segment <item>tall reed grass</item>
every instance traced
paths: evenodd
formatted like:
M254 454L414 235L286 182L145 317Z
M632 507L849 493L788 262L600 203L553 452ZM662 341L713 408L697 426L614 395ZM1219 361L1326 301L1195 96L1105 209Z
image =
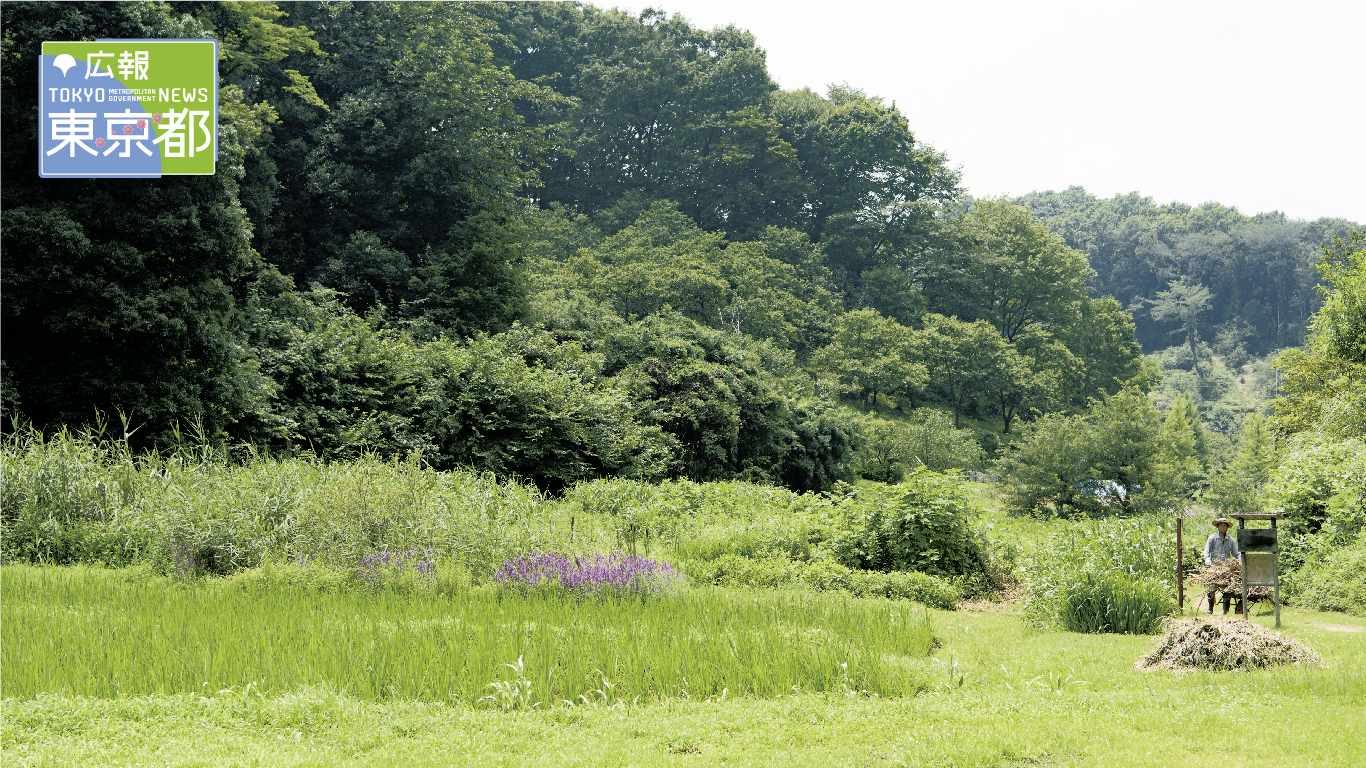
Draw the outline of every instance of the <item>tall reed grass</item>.
M269 561L306 558L353 566L377 550L433 549L438 557L459 559L474 573L489 574L508 557L557 542L562 532L541 497L532 488L473 471L437 472L423 468L418 461L382 461L369 456L337 464L256 456L233 462L211 452L132 455L122 444L64 432L51 436L23 431L5 438L0 464L3 479L3 555L6 562L130 564L149 561L172 571L177 557L207 572L223 574Z
M340 464L246 453L232 458L197 442L164 454L132 454L123 442L63 431L52 435L22 430L4 437L0 450L0 561L7 563L98 564L115 567L144 563L163 573L223 575L269 563L304 561L345 568L365 568L365 559L381 552L421 551L431 561L459 567L477 582L488 583L503 563L529 553L551 551L590 556L615 552L667 560L677 565L742 560L758 563L783 561L825 574L836 542L864 541L845 529L866 524L867 511L849 512L850 499L737 482L649 484L625 479L600 480L572 485L560 499L546 499L533 487L470 471L433 472L417 459L388 461L365 456ZM824 578L790 580L813 588L919 598L928 592L867 586L862 579ZM957 587L933 583L934 606L953 601Z
M862 690L884 696L911 696L926 685L914 660L927 656L933 636L925 609L909 604L812 593L739 593L707 589L682 591L665 599L578 600L563 594L519 595L478 588L453 599L422 593L230 588L208 581L133 580L123 572L86 568L45 568L19 565L2 569L4 600L0 608L0 687L5 697L31 697L45 691L94 696L214 691L236 687L279 693L303 685L327 685L365 699L398 698L476 703L508 672L504 666L522 657L531 702L549 706L603 689L605 677L623 700L738 695L775 696L792 691Z
M1152 515L1138 518L1085 521L1055 521L1048 536L1025 559L1024 580L1028 593L1022 613L1034 625L1059 626L1073 631L1092 632L1151 633L1157 631L1160 619L1175 607L1175 539L1172 521L1164 516Z
M1070 631L1088 633L1155 634L1160 629L1163 619L1173 608L1169 590L1159 582L1136 578L1122 574L1098 574L1085 572L1069 585L1058 612L1062 626Z

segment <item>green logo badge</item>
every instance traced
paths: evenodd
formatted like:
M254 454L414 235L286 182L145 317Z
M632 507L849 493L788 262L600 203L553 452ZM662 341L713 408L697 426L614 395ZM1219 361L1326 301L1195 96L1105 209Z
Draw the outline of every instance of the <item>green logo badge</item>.
M218 149L217 132L218 105L217 40L107 40L88 42L43 42L39 65L39 172L42 177L131 177L158 178L165 175L206 175L215 173Z

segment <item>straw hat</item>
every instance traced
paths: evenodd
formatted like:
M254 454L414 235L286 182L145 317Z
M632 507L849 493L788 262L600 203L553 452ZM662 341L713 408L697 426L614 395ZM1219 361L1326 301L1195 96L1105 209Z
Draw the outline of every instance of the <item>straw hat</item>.
M1226 518L1221 517L1213 521L1213 525L1216 527L1221 524L1223 524L1231 526L1231 522Z

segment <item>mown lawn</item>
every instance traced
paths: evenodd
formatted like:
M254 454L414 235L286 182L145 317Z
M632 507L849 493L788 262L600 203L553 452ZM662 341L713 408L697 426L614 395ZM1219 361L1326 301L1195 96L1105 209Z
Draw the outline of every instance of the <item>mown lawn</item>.
M5 698L0 742L4 765L333 766L448 765L655 766L683 765L948 766L1072 765L1199 766L1219 765L1342 766L1359 764L1366 747L1366 633L1334 631L1320 625L1366 628L1366 619L1286 609L1282 629L1322 653L1328 669L1287 669L1249 673L1142 673L1131 668L1153 638L1028 631L1008 608L988 612L932 612L931 622L941 645L931 658L916 661L931 688L911 697L887 698L794 691L778 697L672 698L640 705L557 707L518 712L408 700L362 700L322 686L263 696L244 688L104 699L45 693L30 699ZM1269 626L1269 614L1253 619Z

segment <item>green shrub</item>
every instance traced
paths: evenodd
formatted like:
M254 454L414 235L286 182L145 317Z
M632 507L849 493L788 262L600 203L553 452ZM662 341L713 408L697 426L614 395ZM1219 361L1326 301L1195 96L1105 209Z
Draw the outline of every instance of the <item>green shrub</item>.
M1164 470L1161 458L1163 418L1142 391L1131 387L1092 403L1083 414L1050 413L1023 428L1013 445L998 462L996 470L1002 482L1006 502L1012 514L1067 517L1103 517L1161 509L1178 500L1168 480L1174 473ZM1106 498L1095 494L1097 480L1114 483L1125 491L1122 499Z
M1289 596L1296 605L1321 610L1332 610L1366 616L1366 532L1361 532L1351 544L1340 546L1330 544L1322 547L1305 564L1286 578Z
M1291 439L1284 462L1274 471L1267 493L1275 505L1281 507L1287 519L1284 525L1294 533L1315 533L1327 524L1349 535L1366 526L1366 442L1359 440L1337 440L1316 434L1305 434Z
M827 546L836 561L854 570L897 571L915 571L947 578L959 577L980 578L989 572L982 545L974 528L976 518L960 480L921 468L909 472L902 484L860 491L843 505L845 516L843 531Z
M884 573L864 571L850 572L850 594L861 597L880 597L909 600L942 610L953 610L962 597L960 589L951 581L916 572L896 572Z
M918 408L903 421L892 421L875 417L866 418L863 425L864 442L855 455L856 470L865 478L885 482L899 482L907 470L922 467L937 471L979 467L983 459L983 450L969 429L955 429L950 416L945 412L930 408Z
M692 584L777 589L800 584L801 567L797 562L782 557L772 557L752 559L733 554L729 554L713 560L688 560L683 563L682 569Z
M221 579L205 581L205 587L214 586L220 589L263 593L301 593L306 594L337 593L347 591L352 582L351 574L345 569L295 563L285 563L275 564L268 561L259 567L241 570Z
M1059 616L1062 626L1073 632L1096 633L1152 634L1158 631L1163 617L1170 613L1173 608L1169 590L1163 583L1150 578L1137 578L1123 574L1111 573L1100 574L1085 572L1075 581L1067 585Z

